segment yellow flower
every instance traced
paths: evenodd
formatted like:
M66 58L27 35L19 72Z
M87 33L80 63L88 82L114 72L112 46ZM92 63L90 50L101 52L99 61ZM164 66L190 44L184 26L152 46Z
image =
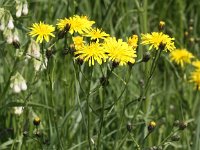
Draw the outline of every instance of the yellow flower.
M151 34L147 33L148 34L141 34L142 43L140 44L146 45L150 45L149 50L152 50L150 49L155 48L157 51L160 48L164 48L165 51L167 51L167 50L171 52L171 50L172 52L175 48L173 40L174 42L174 38L170 38L168 35L164 34L161 32L152 32Z
M190 80L189 81L194 83L196 88L199 90L200 90L200 71L199 70L195 70L197 71L192 72L190 78Z
M72 37L72 39L74 43L75 49L79 49L84 46L85 41L84 43L83 38L82 36L75 36L77 37Z
M196 69L200 71L200 60L195 60L197 61L192 62L192 64L195 68L196 66Z
M105 62L107 58L107 55L106 55L104 50L100 43L96 42L93 42L88 45L84 45L80 47L77 48L79 49L76 49L75 53L76 59L78 58L84 61L85 62L89 61L89 66L94 65L94 63L96 60L98 64L102 64L103 60Z
M192 63L191 62L191 59L195 57L191 54L193 53L191 53L185 49L177 49L173 51L170 53L170 60L175 62L175 63L179 65L183 68L185 64L189 63L188 64Z
M92 21L89 21L87 16L81 16L75 15L72 17L63 19L59 19L57 25L59 30L64 30L64 29L68 23L69 27L70 26L69 32L72 34L75 32L79 32L77 33L82 34L88 30L89 30L93 27L91 26L96 22Z
M105 39L105 41L103 45L104 48L109 57L109 60L115 62L120 63L118 64L122 66L127 64L128 62L133 63L135 62L135 57L137 57L136 52L132 47L133 46L129 46L128 43L122 41L122 39L116 40L116 38L115 37L112 37Z
M91 37L91 40L100 39L106 39L104 38L109 36L110 35L106 33L100 29L96 28L97 29L92 29L88 31L87 32L84 36L89 37Z
M43 38L44 40L45 38L46 42L49 42L49 36L55 37L53 33L52 33L55 29L56 28L51 25L45 24L42 22L38 23L34 23L30 29L32 30L29 32L29 36L30 35L33 37L37 36L36 42L38 42L42 43L43 42Z
M132 37L129 37L128 40L128 45L133 47L133 49L136 49L138 45L137 42L138 44L138 36L136 35L132 35Z

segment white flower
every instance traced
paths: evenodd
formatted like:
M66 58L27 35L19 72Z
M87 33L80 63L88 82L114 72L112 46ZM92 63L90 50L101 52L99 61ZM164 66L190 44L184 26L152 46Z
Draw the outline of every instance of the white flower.
M19 92L23 91L27 90L27 85L25 80L19 72L18 72L13 76L11 78L11 82L10 87L12 88L14 93L21 93Z
M23 107L19 106L21 107L14 107L14 114L19 115L21 115L23 111Z
M7 36L7 42L8 44L12 44L13 42L13 35L11 34Z
M10 28L10 30L14 29L14 26L13 21L14 20L10 19L7 26L9 30Z
M31 43L29 45L27 54L27 58L31 58L31 56L35 58L38 58L39 59L41 55L40 52L40 48L38 43L37 43L33 40L31 40Z
M23 81L22 83L21 81L20 87L22 91L28 90L27 89L27 85L25 81Z
M19 42L19 36L15 34L14 35L13 40L17 42Z
M14 93L20 93L21 91L20 85L19 84L15 84L14 83L13 88Z
M18 18L21 17L21 13L22 15L21 9L18 9L16 13L16 17Z
M28 4L26 2L23 6L22 14L23 13L25 15L29 14L28 13Z

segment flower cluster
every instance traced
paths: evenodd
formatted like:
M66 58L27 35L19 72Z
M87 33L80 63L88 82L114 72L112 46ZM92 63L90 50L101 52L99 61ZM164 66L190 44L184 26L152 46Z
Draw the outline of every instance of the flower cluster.
M74 16L67 18L62 19L58 19L57 26L59 32L58 36L58 40L64 37L63 34L67 34L69 32L71 36L73 43L75 59L80 60L84 62L88 62L90 66L95 65L95 61L96 62L101 65L102 63L107 61L111 61L122 66L131 63L131 64L135 63L135 58L137 57L136 50L138 46L138 35L132 35L131 37L127 37L127 40L125 41L119 38L113 37L108 34L101 29L94 27L95 21L91 21L87 16L74 15ZM153 48L171 52L175 49L174 42L174 38L168 37L170 36L161 32L152 32L151 34L147 33L141 35L142 45L150 45L150 50ZM39 23L34 23L30 29L29 35L33 37L37 36L36 42L42 43L44 41L49 42L50 36L55 37L54 33L55 28L51 25L41 22Z
M200 60L194 60L195 58L195 56L190 52L186 49L177 49L173 51L170 54L170 60L178 65L183 69L185 69L185 68L187 64L192 65L195 69L195 70L191 72L189 82L190 82L194 83L197 90L200 90Z
M18 72L13 76L11 78L11 82L10 86L13 90L13 92L17 93L21 93L19 92L27 90L27 85L25 80L19 72Z

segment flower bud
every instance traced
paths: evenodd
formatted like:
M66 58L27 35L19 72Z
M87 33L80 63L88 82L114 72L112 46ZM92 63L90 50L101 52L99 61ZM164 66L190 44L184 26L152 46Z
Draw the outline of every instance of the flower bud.
M148 131L151 132L155 129L156 125L156 122L152 121L151 121L148 126Z
M149 52L145 52L142 59L143 62L148 62L150 60L151 56Z
M179 125L179 130L183 130L187 127L187 123L185 122L180 122Z
M180 136L178 135L173 135L171 138L172 141L179 141L180 140Z
M33 121L33 123L35 126L39 126L41 121L39 117L35 117Z
M28 13L28 4L26 2L23 6L22 13L25 15L29 14Z
M165 26L165 22L164 21L160 21L158 27L159 31L163 31Z
M13 21L14 20L10 19L7 26L9 30L10 28L10 30L14 29L14 26Z
M128 121L126 128L127 126L127 129L130 133L132 130L132 124L129 122Z

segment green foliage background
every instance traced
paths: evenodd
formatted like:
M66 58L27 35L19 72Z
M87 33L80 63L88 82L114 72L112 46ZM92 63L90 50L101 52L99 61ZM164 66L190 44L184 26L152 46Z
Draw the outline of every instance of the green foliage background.
M56 53L49 62L50 68L35 75L32 62L24 63L23 58L16 58L13 46L6 43L1 33L0 35L0 128L0 149L26 150L39 149L64 149L68 150L79 149L89 149L87 135L88 130L87 125L86 95L84 91L88 91L89 80L91 80L91 87L92 91L89 97L91 122L89 131L94 142L91 146L95 149L97 141L100 123L102 102L105 101L104 119L100 143L100 149L110 150L125 149L123 150L136 149L134 141L135 139L143 150L161 144L163 149L175 149L196 150L200 149L199 140L200 131L199 92L194 90L193 85L187 82L191 68L183 70L173 64L169 61L168 54L163 52L160 58L144 101L137 101L142 91L142 82L146 83L149 73L149 69L152 62L137 64L129 73L129 67L119 67L114 70L109 81L109 85L105 88L94 89L99 83L101 76L101 69L97 64L93 69L93 78L89 76L90 69L86 63L79 67L70 55L65 56L61 54L65 49L64 44L64 40L59 41L54 48ZM199 58L199 42L191 44L190 39L184 39L184 32L189 30L190 20L194 19L194 26L189 38L199 39L200 31L200 13L199 9L200 5L200 0L53 0L29 0L29 12L28 16L14 19L15 26L20 30L21 48L25 53L30 39L27 33L32 23L43 21L47 23L55 25L58 19L72 16L75 14L84 15L88 15L90 19L95 21L97 27L101 28L113 36L125 39L133 34L138 34L157 31L158 22L162 20L166 22L166 29L164 31L175 38L177 48L186 48ZM26 80L28 85L28 90L19 94L14 94L9 86L10 75L17 71L20 72ZM168 140L163 146L162 141L170 135L174 130L173 124L175 120L184 121L188 123L188 127L183 131L177 131L180 136L180 140L176 142ZM15 2L12 0L0 0L0 6L9 10L15 17ZM41 119L39 130L42 135L38 137L34 134L36 130L32 122L35 116L39 116ZM143 141L148 132L147 127L148 123L153 120L157 123L155 130ZM12 110L14 106L24 106L24 113L20 116L14 115ZM138 61L148 49L140 46L138 48ZM50 74L54 85L53 92L48 80L47 74ZM131 123L133 129L130 134L127 130L127 123ZM102 66L104 73L106 70L106 66ZM23 134L27 131L27 135Z

